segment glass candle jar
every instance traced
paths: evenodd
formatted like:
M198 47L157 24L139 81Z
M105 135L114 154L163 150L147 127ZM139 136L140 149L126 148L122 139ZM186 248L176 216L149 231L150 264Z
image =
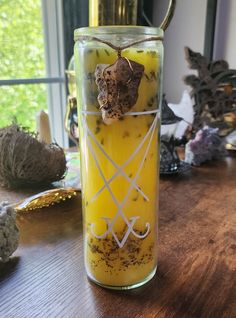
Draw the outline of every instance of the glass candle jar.
M151 279L155 273L157 265L157 228L159 169L159 151L160 109L162 93L162 79L163 47L161 39L163 31L159 28L114 26L110 27L83 28L75 30L75 60L77 91L77 97L80 137L81 168L85 264L88 277L93 281L102 286L115 289L127 289L140 286ZM103 73L109 74L109 67L114 65L120 57L125 58L124 63L132 74L124 87L124 91L135 78L135 65L142 66L143 72L138 85L127 93L127 101L137 88L136 100L130 109L112 122L104 122L101 109L106 107L100 102L105 92L99 92L99 78L95 78L97 66L103 67ZM118 98L113 101L115 108L119 100L119 92L114 95ZM107 93L105 100L109 100L113 98ZM112 88L119 90L119 83ZM121 48L118 53L116 47Z

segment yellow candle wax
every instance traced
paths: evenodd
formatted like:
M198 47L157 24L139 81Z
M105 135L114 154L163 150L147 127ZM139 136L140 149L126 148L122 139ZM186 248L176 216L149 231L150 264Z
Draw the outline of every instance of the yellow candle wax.
M149 275L155 271L157 254L157 218L158 168L159 164L158 151L159 119L158 108L160 96L158 95L159 85L160 57L157 49L149 48L144 49L132 48L122 51L122 56L144 65L145 70L139 87L137 103L132 107L131 114L126 114L119 120L108 126L104 124L98 110L99 106L97 100L98 91L94 79L94 74L97 64L113 64L118 56L114 50L98 46L85 49L80 54L78 67L79 71L78 86L84 88L78 91L80 122L81 171L82 179L85 255L86 268L90 278L107 286L128 286L142 281Z

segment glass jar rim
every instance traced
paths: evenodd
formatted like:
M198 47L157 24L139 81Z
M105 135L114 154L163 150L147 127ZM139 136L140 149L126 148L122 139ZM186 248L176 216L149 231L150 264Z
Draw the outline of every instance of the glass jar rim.
M84 27L76 29L75 28L74 35L74 41L76 42L80 36L89 36L110 35L121 35L123 34L127 36L132 35L154 36L158 36L162 37L164 33L162 29L160 28L155 27L137 26L124 26L126 25L119 26L113 25L115 26L108 26L88 27Z

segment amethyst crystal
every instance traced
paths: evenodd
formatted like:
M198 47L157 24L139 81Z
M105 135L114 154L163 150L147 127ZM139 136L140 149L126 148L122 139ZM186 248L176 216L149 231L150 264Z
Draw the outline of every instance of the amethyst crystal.
M185 162L194 165L198 166L203 162L215 159L219 159L223 157L226 153L224 144L222 140L218 134L218 128L211 128L207 126L197 132L195 138L191 140L186 144L185 153Z

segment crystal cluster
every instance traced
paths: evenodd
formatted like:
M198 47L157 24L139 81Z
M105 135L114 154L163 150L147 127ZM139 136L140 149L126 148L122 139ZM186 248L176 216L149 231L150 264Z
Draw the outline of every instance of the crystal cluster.
M202 163L214 159L219 159L225 155L225 149L224 144L218 134L218 128L211 128L207 126L197 132L195 138L190 140L186 145L185 152L185 162L194 165L198 166Z

